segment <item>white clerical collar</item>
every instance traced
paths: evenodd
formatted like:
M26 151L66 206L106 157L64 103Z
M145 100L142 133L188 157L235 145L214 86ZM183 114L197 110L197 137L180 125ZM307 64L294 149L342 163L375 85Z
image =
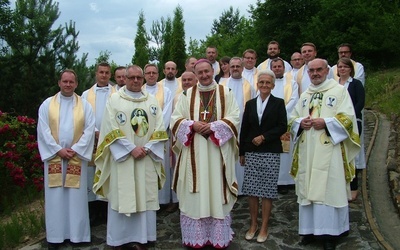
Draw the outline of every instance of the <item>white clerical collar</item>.
M164 81L166 84L175 84L176 82L176 78L173 79L175 80L169 80L165 78Z
M141 98L141 97L145 95L141 92L143 91L135 92L131 91L127 89L125 89L125 93L133 98Z
M254 72L256 68L254 66L252 69L248 69L244 68L243 71L247 73L253 73Z
M109 90L110 86L110 84L108 84L105 86L99 86L97 82L96 84L96 90L107 91Z
M240 78L238 79L230 77L229 80L229 82L236 84L242 83L243 78Z
M65 96L60 93L59 98L60 96L60 99L69 101L74 99L74 95L70 96Z
M157 88L157 84L152 85L148 85L146 82L146 89L156 89Z

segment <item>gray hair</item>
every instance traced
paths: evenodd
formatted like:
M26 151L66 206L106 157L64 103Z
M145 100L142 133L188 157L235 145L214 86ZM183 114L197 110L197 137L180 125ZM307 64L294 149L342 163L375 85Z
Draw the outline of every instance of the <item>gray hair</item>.
M262 70L258 71L257 75L257 79L261 78L259 77L263 75L268 75L272 77L272 81L275 85L275 79L276 79L275 75L273 71L268 69L264 69L266 70Z

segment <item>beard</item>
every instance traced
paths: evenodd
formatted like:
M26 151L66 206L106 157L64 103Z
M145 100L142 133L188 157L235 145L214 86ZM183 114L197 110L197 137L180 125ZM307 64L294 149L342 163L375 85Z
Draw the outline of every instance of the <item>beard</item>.
M167 74L166 77L166 79L171 81L175 79L175 76L171 73L172 74Z

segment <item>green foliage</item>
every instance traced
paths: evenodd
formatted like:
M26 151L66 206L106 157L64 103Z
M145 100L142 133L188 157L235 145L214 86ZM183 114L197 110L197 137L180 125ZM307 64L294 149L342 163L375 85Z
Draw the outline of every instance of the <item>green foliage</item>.
M136 36L134 40L135 47L135 51L134 55L132 59L132 63L140 66L143 67L149 62L149 47L148 43L149 39L145 28L145 20L144 13L142 10L139 14L139 19L137 25L137 31Z
M250 44L247 41L249 40L247 35L251 34L252 28L250 25L252 23L243 16L241 16L238 9L234 10L232 6L226 11L224 11L218 20L214 20L211 30L211 35L206 38L205 45L212 45L217 47L219 56L241 56L244 50L246 50ZM205 47L204 46L203 55L204 56Z
M159 68L160 72L161 70L164 66L165 63L170 60L171 56L170 52L171 52L169 48L171 47L172 31L172 22L170 18L168 17L165 23L165 29L162 40L164 41L164 44L162 45L161 52L161 56L159 62Z
M40 192L43 188L43 165L38 151L38 147L35 135L36 120L23 116L14 116L0 111L0 190L2 190L0 197L0 210L15 207L14 202L21 201L21 196L29 196L33 188Z
M182 8L178 5L178 6L174 11L174 16L172 24L172 36L171 43L169 48L170 52L170 60L176 63L178 72L184 72L185 70L186 53L185 32L184 27L183 12Z
M302 43L309 41L302 34L301 28L306 25L314 14L319 10L318 3L320 1L310 0L289 0L285 1L275 0L270 0L261 3L261 1L257 1L256 5L250 7L250 11L253 22L254 32L252 39L254 43L252 47L257 51L258 57L258 62L264 61L267 57L267 46L270 41L275 40L279 42L281 50L281 57L285 59L289 59L292 53L299 50Z
M205 48L202 49L201 47L201 43L197 40L190 37L188 48L188 53L187 51L188 57L191 56L192 56L198 59L203 58L204 56L204 54Z
M39 211L30 211L26 209L22 209L21 211L12 213L9 219L3 218L0 224L0 249L10 248L14 248L20 246L22 242L22 240L31 237L35 237L45 230L45 222L43 210L42 206Z
M73 68L76 64L76 58L74 54L78 51L79 47L77 41L78 32L75 32L75 27L72 22L68 25L66 24L64 28L60 26L54 29L52 27L54 23L59 17L58 4L50 0L44 0L40 1L32 0L16 0L14 10L7 7L9 1L3 1L0 13L0 37L3 43L0 55L0 67L2 70L0 81L0 86L2 90L0 94L0 106L3 111L12 111L32 117L36 117L38 108L40 104L46 97L55 93L58 91L57 86L58 75L61 69L68 68ZM86 63L86 57L84 56L79 62L80 67Z
M166 20L162 16L160 20L153 21L150 31L151 36L150 37L150 41L156 45L155 47L150 47L149 49L149 53L150 61L154 62L160 60L163 46L164 44L164 40L163 40L166 27Z
M399 69L391 69L389 70L384 70L373 73L367 77L366 81L366 103L365 107L374 109L379 111L385 114L389 115L393 114L400 115L400 111L398 107L398 103L400 102L400 73Z

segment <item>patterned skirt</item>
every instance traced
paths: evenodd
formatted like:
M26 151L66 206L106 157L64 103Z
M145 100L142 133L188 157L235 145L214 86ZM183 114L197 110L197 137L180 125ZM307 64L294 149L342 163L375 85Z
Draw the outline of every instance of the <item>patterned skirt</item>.
M268 153L246 152L245 155L245 161L244 180L242 188L243 195L253 196L263 198L276 199L278 198L277 187L277 183L279 175L280 159L280 153Z

